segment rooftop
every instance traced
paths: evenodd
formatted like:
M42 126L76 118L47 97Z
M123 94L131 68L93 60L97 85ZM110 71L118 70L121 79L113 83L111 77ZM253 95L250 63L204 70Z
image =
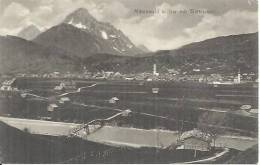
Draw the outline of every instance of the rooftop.
M182 134L180 138L182 140L183 140L193 137L201 139L208 142L212 142L210 141L212 140L210 135L208 133L202 132L203 131L196 129L192 129L194 130L187 131Z

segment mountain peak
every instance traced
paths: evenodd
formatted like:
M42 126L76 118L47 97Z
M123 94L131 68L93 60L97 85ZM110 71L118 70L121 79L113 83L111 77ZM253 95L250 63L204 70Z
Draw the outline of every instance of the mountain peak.
M95 18L89 13L87 9L83 8L79 8L77 9L66 17L64 21L65 23L74 24L79 24L86 25L90 24L94 22L97 22Z
M83 13L88 14L89 14L88 10L85 8L80 8L76 9L73 13L80 13L85 14Z
M68 52L72 52L79 57L85 57L89 55L100 53L106 53L120 55L135 55L143 52L135 46L121 31L116 29L113 25L101 21L97 21L85 8L79 8L67 16L64 21L55 27L50 29L43 33L35 39L35 41L42 44L47 46L54 45Z
M93 17L88 11L86 8L80 8L76 9L73 13L72 11L72 15L88 17Z

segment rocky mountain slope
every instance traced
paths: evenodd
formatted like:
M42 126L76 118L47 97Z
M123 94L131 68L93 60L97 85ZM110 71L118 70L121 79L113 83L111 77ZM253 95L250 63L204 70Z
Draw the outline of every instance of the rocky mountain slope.
M40 44L47 46L54 46L68 52L76 55L83 58L99 53L106 53L124 56L135 56L143 52L143 51L135 46L122 32L111 25L112 24L97 21L86 9L81 8L68 15L62 23L44 32L34 39L34 41Z

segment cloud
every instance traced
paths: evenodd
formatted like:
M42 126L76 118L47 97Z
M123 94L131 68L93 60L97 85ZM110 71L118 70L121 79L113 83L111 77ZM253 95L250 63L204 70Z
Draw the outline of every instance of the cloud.
M19 27L24 19L30 14L30 10L25 7L22 5L18 3L14 3L14 2L7 6L7 7L3 12L2 17L0 19L0 23L2 28L7 28L14 29Z
M209 38L234 34L238 34L255 32L258 30L257 21L257 11L252 11L230 10L222 15L206 14L202 14L196 15L192 14L182 15L178 14L174 15L162 15L160 14L152 15L143 19L138 16L132 18L127 20L121 20L117 25L135 44L139 45L143 44L151 50L168 49L172 49L177 48L185 44L197 41L201 41ZM173 6L166 3L164 3L157 7L159 9L173 9L173 10L190 9L186 6L182 5L177 5Z
M113 1L108 3L103 3L99 9L100 15L102 15L102 19L101 17L100 20L105 21L110 20L108 21L112 23L118 20L118 18L126 18L129 12L129 9L125 7L122 3L120 3L117 1Z
M200 41L204 39L220 36L225 35L248 33L256 32L258 27L257 22L258 18L257 17L257 12L244 11L232 10L220 16L206 15L198 25L192 28L189 28L185 29L185 30L189 37L189 40L194 41Z
M24 28L20 27L16 27L18 28L11 28L13 29L7 28L0 28L0 36L2 34L7 35L18 34L16 33L20 31Z
M186 33L182 30L188 27L192 27L196 25L201 20L203 16L199 15L194 15L194 16L187 14L170 14L168 13L164 14L160 11L179 11L184 9L188 9L187 7L179 4L174 6L167 3L163 3L154 9L160 12L150 15L144 17L142 14L137 15L129 19L122 19L118 22L115 25L125 33L126 33L129 38L137 45L143 45L147 46L151 50L165 49L174 48L179 46L183 43L176 41L185 37Z
M30 12L27 8L22 5L18 3L14 3L14 2L12 3L4 10L3 17L15 17L22 18L28 15Z

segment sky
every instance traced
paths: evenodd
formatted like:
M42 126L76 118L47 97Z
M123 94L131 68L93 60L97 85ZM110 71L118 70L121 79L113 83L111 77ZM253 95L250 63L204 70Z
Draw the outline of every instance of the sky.
M250 33L258 31L258 27L257 0L0 0L0 35L15 35L24 28L32 24L43 30L47 29L62 22L68 14L81 7L88 9L89 13L93 15L97 20L110 23L127 35L135 45L143 45L153 51L167 49L174 49L188 43L200 41L210 38L235 34ZM201 11L201 13L190 13L191 9L195 9ZM153 13L144 13L144 11L158 11ZM137 10L143 12L136 12Z

